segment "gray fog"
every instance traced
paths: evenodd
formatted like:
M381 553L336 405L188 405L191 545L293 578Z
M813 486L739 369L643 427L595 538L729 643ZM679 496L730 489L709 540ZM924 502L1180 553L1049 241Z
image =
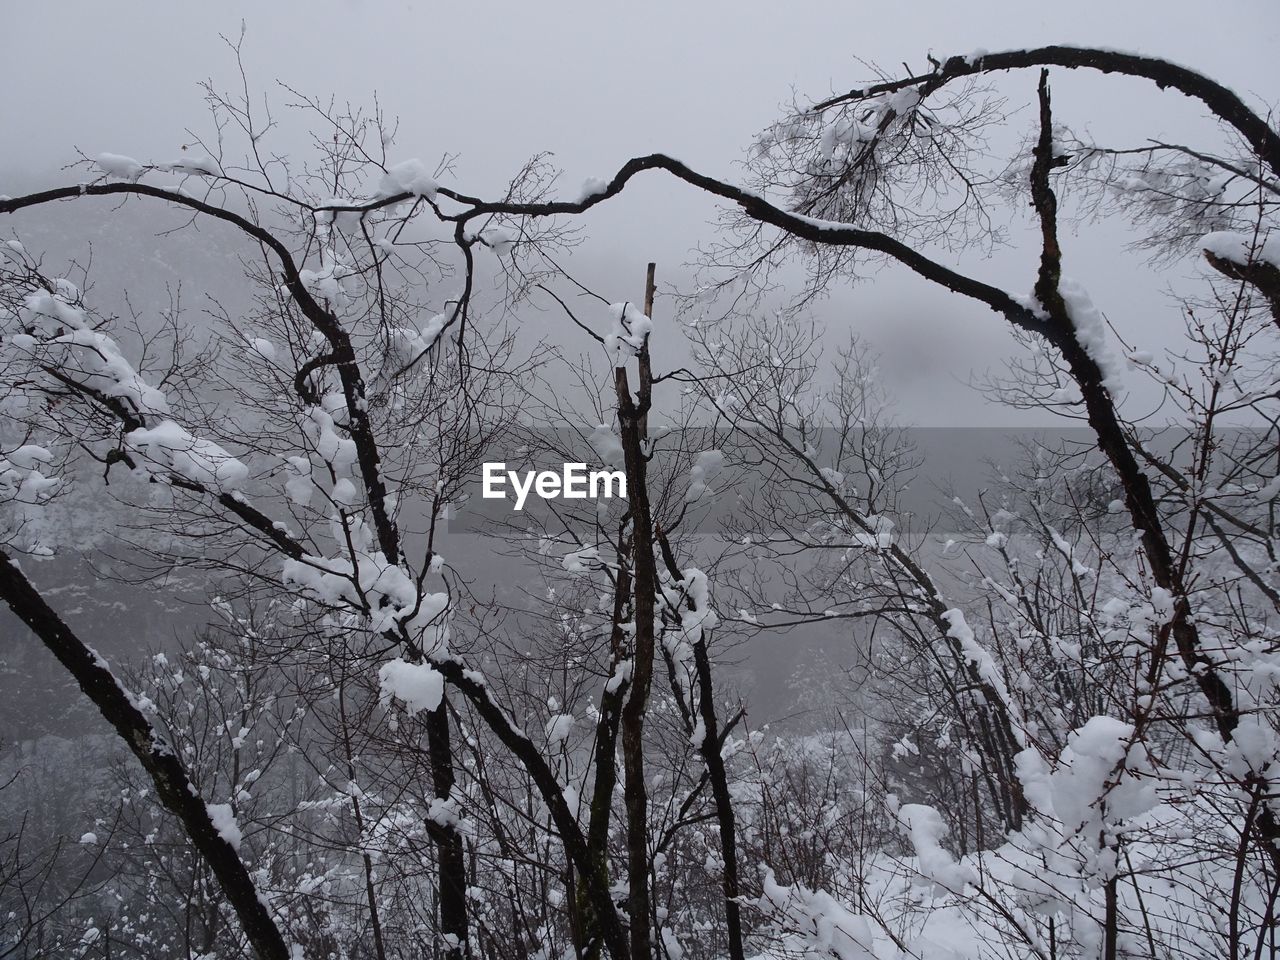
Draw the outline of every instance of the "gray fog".
M78 174L60 170L80 150L163 158L210 129L199 80L234 89L239 83L234 57L219 34L233 40L245 29L243 52L250 89L276 104L278 151L305 152L307 125L283 105L295 99L277 81L306 94L358 105L377 102L401 123L393 158L457 156L452 185L476 195L492 195L535 152L548 151L563 173L561 191L572 199L585 178L608 176L630 157L663 151L704 172L734 180L753 135L777 117L782 105L813 100L873 78L872 63L890 72L927 67L925 57L1051 42L1117 47L1164 57L1204 71L1248 97L1268 88L1280 39L1280 9L1265 0L1233 2L1230 21L1206 18L1204 4L1188 2L981 3L802 3L494 4L336 2L182 4L10 3L4 3L0 50L8 78L0 97L0 193L58 184ZM905 422L923 426L1024 424L1027 418L988 403L966 384L971 376L998 369L1011 344L1003 320L890 268L869 283L838 291L815 310L835 336L854 329L878 350ZM711 236L715 206L693 190L653 173L583 220L589 237L574 257L573 269L612 300L638 295L645 261L655 260L666 283L687 283L691 250ZM1136 258L1116 256L1129 238L1121 228L1106 225L1067 245L1067 270L1086 285L1113 325L1145 350L1167 343L1166 291L1196 266L1186 262L1135 271ZM1058 119L1099 137L1135 142L1209 127L1189 101L1135 81L1058 71L1053 92ZM1010 246L972 269L1018 293L1030 287L1032 265L1017 238L1028 222L1013 222ZM997 80L1013 107L1028 102L1032 80L1021 76ZM534 316L552 338L568 333L548 313ZM75 212L88 234L105 208ZM6 235L38 217L0 224ZM98 264L112 267L110 248L99 247Z

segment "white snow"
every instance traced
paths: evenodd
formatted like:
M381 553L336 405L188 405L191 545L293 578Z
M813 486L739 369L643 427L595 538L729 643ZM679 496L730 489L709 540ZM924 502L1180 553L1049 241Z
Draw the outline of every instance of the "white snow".
M790 956L828 960L874 960L872 928L866 917L855 914L825 891L808 889L799 883L789 886L778 883L771 868L765 871L758 908L776 930L781 932L780 953L769 951L769 956Z
M403 625L412 635L419 636L426 655L446 653L450 632L448 617L449 598L447 592L419 594L415 581L403 568L388 562L382 553L372 548L372 534L357 517L348 517L344 534L354 546L355 554L339 553L332 557L306 555L299 559L286 559L282 566L282 579L285 584L301 588L306 595L331 606L347 606L363 613L371 630L381 632Z
M435 200L439 186L425 165L419 159L409 159L388 167L381 180L376 194L378 198L386 198L404 193L425 197L429 200Z
M101 172L107 176L132 182L136 182L143 172L144 168L142 164L130 157L117 154L104 152L97 155L94 159L95 164Z
M310 423L304 425L304 430L314 444L317 454L337 473L341 474L356 460L357 452L354 440L339 435L335 429L335 422L333 416L320 407L311 407L310 412Z
M632 675L633 669L633 660L626 660L618 663L605 686L606 693L614 693L625 683L629 681Z
M725 460L723 452L717 449L699 452L693 466L690 470L690 485L685 496L685 502L693 502L700 499L712 491L709 484L722 470Z
M1129 745L1135 731L1131 724L1106 716L1095 716L1071 733L1056 770L1051 775L1049 785L1052 792L1052 807L1068 836L1077 835L1091 840L1102 830L1145 813L1156 804L1155 781L1140 775L1148 768L1140 745Z
M482 231L479 236L480 240L496 254L500 256L508 254L516 239L515 235L509 230L503 227L491 227Z
M1259 238L1233 231L1216 231L1203 236L1198 244L1201 249L1219 258L1236 264L1245 265L1256 261L1265 262L1280 268L1280 236L1270 235Z
M183 157L174 161L155 165L156 169L162 172L199 176L220 176L222 171L218 163L207 155L192 155Z
M604 337L604 344L614 366L619 367L624 366L629 358L639 353L652 330L652 321L630 302L610 304L609 312L612 323L611 331Z
M1063 277L1059 285L1059 291L1065 303L1075 331L1076 339L1101 370L1104 385L1114 396L1124 389L1124 366L1109 349L1106 323L1101 313L1092 301L1084 287L1072 280Z
M1063 537L1059 531L1052 527L1047 528L1055 547L1070 564L1074 575L1078 577L1091 575L1094 570L1076 558L1074 547Z
M269 340L262 338L253 338L249 340L249 345L258 355L267 360L271 360L275 359L277 351L275 345Z
M698 568L686 568L682 573L682 579L662 587L663 596L671 611L679 616L680 626L664 633L662 642L678 663L684 660L692 653L692 645L704 639L706 631L713 629L718 625L719 619L710 602L709 582L705 573Z
M287 458L288 476L285 483L285 492L290 501L296 506L305 507L309 504L315 487L311 478L312 466L310 458L302 456L291 456Z
M14 502L30 505L39 505L47 502L63 485L59 478L46 475L40 468L53 463L53 454L43 446L26 444L6 455L0 455L0 502Z
M73 284L64 280L54 282L54 291L39 289L25 294L15 317L22 332L7 333L4 346L22 357L56 368L69 377L106 396L127 400L138 413L162 415L168 412L168 403L163 393L146 382L123 354L112 337L98 330L90 329L89 317L75 302L79 295Z
M299 278L303 286L316 298L329 301L331 305L337 306L345 303L347 293L342 281L346 273L345 267L335 261L331 261L319 270L303 269L299 270Z
M549 719L546 725L545 731L548 742L554 745L564 742L571 733L575 718L570 714L556 714Z
M593 569L599 566L600 557L599 550L595 547L587 547L571 552L562 559L562 567L566 572L578 574L588 573Z
M922 876L948 892L962 893L967 883L977 884L977 875L970 865L958 863L955 859L940 843L947 833L947 827L937 809L923 804L904 804L897 811L899 824L910 840L915 851Z
M589 177L584 182L577 199L579 203L583 202L606 192L609 181L601 178Z
M444 677L428 663L412 663L399 658L382 665L379 670L380 686L384 703L393 698L402 702L411 716L423 710L432 711L438 707L443 697Z
M214 827L222 838L233 847L239 851L243 837L230 803L207 803L206 808Z
M600 459L602 465L618 468L622 467L625 461L624 452L619 435L609 426L599 423L593 430L590 436L589 441Z
M357 500L357 491L354 483L349 478L341 477L334 483L331 496L335 504L344 507L352 505Z
M126 435L128 445L165 469L194 482L222 491L235 490L243 485L248 477L248 467L213 441L194 436L173 420L164 420L155 427L135 429Z
M1007 706L1012 702L1002 674L992 655L979 644L962 611L958 608L953 608L943 612L941 616L948 624L947 635L958 641L962 654L967 661L975 666L979 677L994 690L998 698ZM1015 726L1014 735L1020 742L1023 738L1021 732Z
M391 347L403 364L417 360L433 348L450 317L449 313L440 313L431 317L420 331L410 328L395 328L391 334Z

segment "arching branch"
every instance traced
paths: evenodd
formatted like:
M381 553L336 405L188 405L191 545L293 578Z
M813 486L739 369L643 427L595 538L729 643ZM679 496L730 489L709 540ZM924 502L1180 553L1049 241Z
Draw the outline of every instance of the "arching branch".
M1236 129L1271 169L1276 176L1280 176L1280 136L1270 124L1252 110L1233 91L1198 72L1162 59L1117 51L1058 45L1029 49L951 57L931 73L904 78L850 91L815 104L810 110L817 112L845 103L855 102L917 86L922 96L927 96L954 79L1000 71L1050 66L1114 73L1148 79L1162 89L1175 89L1186 96L1200 101L1219 119Z

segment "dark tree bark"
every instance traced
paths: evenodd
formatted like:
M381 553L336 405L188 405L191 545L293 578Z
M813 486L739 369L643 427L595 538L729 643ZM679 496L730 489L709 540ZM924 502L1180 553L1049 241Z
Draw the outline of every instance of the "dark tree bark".
M622 680L611 691L607 686L601 698L600 713L596 726L595 757L592 797L586 839L586 855L594 876L589 880L597 886L608 888L609 867L608 844L614 791L617 781L616 755L622 709L630 684ZM632 581L629 566L630 538L619 535L619 568L614 583L614 602L611 619L610 646L611 677L625 659L627 639L623 628L632 607ZM589 886L580 891L575 909L575 932L580 959L591 960L599 956L602 945L601 924L588 896Z
M1078 339L1074 322L1060 289L1062 255L1057 236L1057 202L1048 177L1058 163L1052 152L1052 122L1047 70L1042 71L1039 82L1040 130L1031 172L1032 201L1041 224L1042 256L1034 293L1050 319L1049 341L1061 352L1083 396L1087 420L1122 485L1127 512L1138 531L1153 581L1173 597L1173 619L1161 629L1148 671L1148 685L1154 689L1171 638L1176 653L1208 705L1215 726L1223 741L1230 742L1242 717L1229 684L1204 648L1187 597L1188 587L1167 535L1150 482L1136 457L1123 428L1099 364ZM1280 873L1280 825L1268 806L1260 808L1255 829L1264 855ZM1263 786L1257 773L1250 773L1244 783L1251 791Z
M466 891L466 863L462 836L458 830L430 821L427 830L434 840L440 860L437 877L441 932L452 939L446 955L451 960L470 956ZM449 799L455 782L448 705L443 701L427 716L428 749L434 792L437 797Z
M217 831L204 800L198 796L176 754L114 677L105 661L83 642L48 604L10 557L0 551L0 596L69 672L148 773L165 808L178 818L195 848L208 865L236 915L254 952L263 960L290 960L290 949L253 882L235 847Z
M625 365L615 369L615 382L632 532L632 555L634 564L632 674L621 718L624 770L629 894L630 948L632 960L649 960L652 954L650 914L647 787L645 779L643 728L652 679L655 648L656 597L658 584L653 523L647 488L647 415L651 404L652 380L647 339L639 349L637 396L632 398ZM653 308L655 264L648 264L644 313L649 317Z
M1280 267L1266 261L1251 261L1247 263L1238 263L1205 251L1205 260L1217 271L1232 280L1250 284L1266 299L1274 322L1280 329Z
M853 90L814 105L814 111L916 86L925 97L954 79L992 72L1050 66L1088 69L1143 78L1152 81L1161 89L1170 88L1201 102L1217 117L1237 130L1276 175L1280 177L1280 134L1265 120L1254 112L1230 89L1191 69L1157 58L1116 51L1058 45L986 54L970 57L956 56L939 65L933 72Z
M736 845L736 821L723 754L722 737L715 706L711 665L705 638L700 636L692 645L698 689L698 716L703 726L701 741L698 745L712 790L720 836L721 857L723 861L722 888L725 906L726 930L730 960L745 960L740 907L738 899L741 892ZM677 581L684 578L668 539L659 528L657 534L668 573Z

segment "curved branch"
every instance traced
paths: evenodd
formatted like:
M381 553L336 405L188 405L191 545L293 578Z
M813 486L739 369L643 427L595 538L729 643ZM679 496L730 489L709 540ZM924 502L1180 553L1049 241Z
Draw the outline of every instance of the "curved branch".
M1162 59L1117 51L1057 45L1036 48L950 58L933 72L852 90L814 105L810 111L818 112L840 104L854 102L912 87L919 87L923 98L954 79L1005 70L1058 66L1070 69L1088 69L1143 78L1152 81L1159 89L1171 88L1202 103L1217 117L1237 130L1277 176L1280 176L1280 136L1270 124L1247 106L1235 92L1198 72Z
M180 205L231 224L272 251L281 264L285 286L303 314L328 341L338 370L349 413L348 421L381 550L391 562L400 560L400 538L387 504L387 489L381 477L381 458L368 416L364 385L351 339L336 317L315 299L302 281L298 266L287 246L268 230L239 214L177 191L139 183L121 182L82 184L57 188L23 196L0 199L0 213L12 213L58 201L87 196L133 195L149 197Z

